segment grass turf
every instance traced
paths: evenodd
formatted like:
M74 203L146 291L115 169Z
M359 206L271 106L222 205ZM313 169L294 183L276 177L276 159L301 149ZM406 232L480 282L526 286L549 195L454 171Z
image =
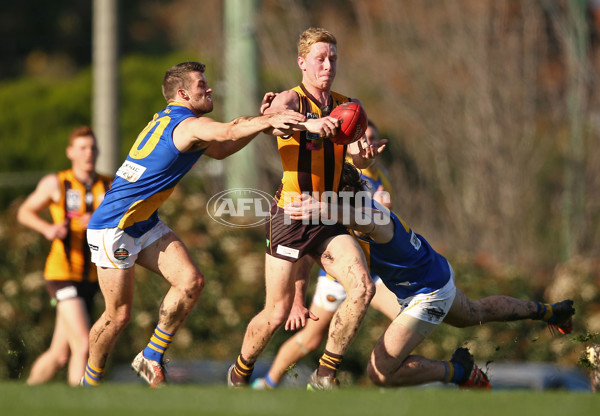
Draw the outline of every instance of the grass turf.
M310 392L300 389L281 389L273 391L231 390L223 386L197 385L173 385L153 391L140 384L107 383L97 388L73 388L57 383L27 388L22 382L0 382L0 407L5 415L49 416L90 415L116 416L157 415L208 415L219 416L246 415L277 416L358 415L362 416L381 415L411 415L418 414L467 416L472 415L530 415L551 414L564 416L573 415L581 416L596 415L600 406L600 395L592 393L575 393L564 391L548 391L502 390L489 392L446 388L419 388L389 389L350 387L332 392Z

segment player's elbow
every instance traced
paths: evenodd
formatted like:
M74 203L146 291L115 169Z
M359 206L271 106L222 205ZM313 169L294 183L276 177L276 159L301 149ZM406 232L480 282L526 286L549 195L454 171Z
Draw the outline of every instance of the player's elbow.
M17 212L17 220L20 224L24 225L23 218L23 214L21 209L19 207L19 210Z
M18 209L17 214L17 221L21 224L26 226L28 225L28 221L29 213L25 208L26 207L22 206Z
M219 152L214 152L216 153L206 154L210 157L217 160L221 160L225 159L228 155L223 152L217 153Z
M218 144L216 143L212 145L205 151L205 155L214 159L218 160L222 160L229 156L232 152L227 151L227 147L222 144Z

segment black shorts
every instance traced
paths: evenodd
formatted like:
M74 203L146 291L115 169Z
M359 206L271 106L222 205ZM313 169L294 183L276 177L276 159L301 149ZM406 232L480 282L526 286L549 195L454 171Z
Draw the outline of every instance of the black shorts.
M95 294L99 291L99 286L97 282L64 280L46 280L46 288L53 301L58 302L77 297L81 297L84 301L89 314L91 315L93 307L94 299Z
M348 234L346 227L340 224L327 225L319 224L307 224L300 221L291 220L291 223L287 224L284 221L284 213L275 203L271 208L270 217L265 225L267 242L266 253L277 258L283 259L291 262L295 262L307 254L312 254L317 247L328 239L338 235Z

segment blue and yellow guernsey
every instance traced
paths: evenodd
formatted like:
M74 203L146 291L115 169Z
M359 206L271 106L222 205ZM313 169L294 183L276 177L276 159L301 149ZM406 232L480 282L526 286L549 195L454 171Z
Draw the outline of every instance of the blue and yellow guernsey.
M368 242L368 255L371 273L379 276L388 289L392 291L398 298L403 299L417 294L432 292L443 287L450 280L450 267L448 262L441 254L437 253L423 237L416 233L400 218L390 211L390 218L394 225L394 236L388 243L378 243L357 237L360 240ZM382 211L387 209L373 201L373 207Z
M111 188L106 194L104 200L92 216L88 226L89 229L101 229L118 227L134 238L139 237L156 225L159 220L158 208L172 193L175 186L192 167L205 150L183 153L176 148L173 142L173 130L185 119L196 116L189 108L176 103L169 103L166 108L154 115L153 119L138 136L125 161L118 170Z

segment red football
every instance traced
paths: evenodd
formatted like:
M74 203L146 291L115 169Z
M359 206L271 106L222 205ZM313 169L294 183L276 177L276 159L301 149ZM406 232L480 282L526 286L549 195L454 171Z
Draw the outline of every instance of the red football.
M367 114L360 104L353 102L346 102L334 108L330 114L330 116L340 120L340 126L336 135L330 138L330 140L337 144L344 145L349 144L361 138L367 129Z

